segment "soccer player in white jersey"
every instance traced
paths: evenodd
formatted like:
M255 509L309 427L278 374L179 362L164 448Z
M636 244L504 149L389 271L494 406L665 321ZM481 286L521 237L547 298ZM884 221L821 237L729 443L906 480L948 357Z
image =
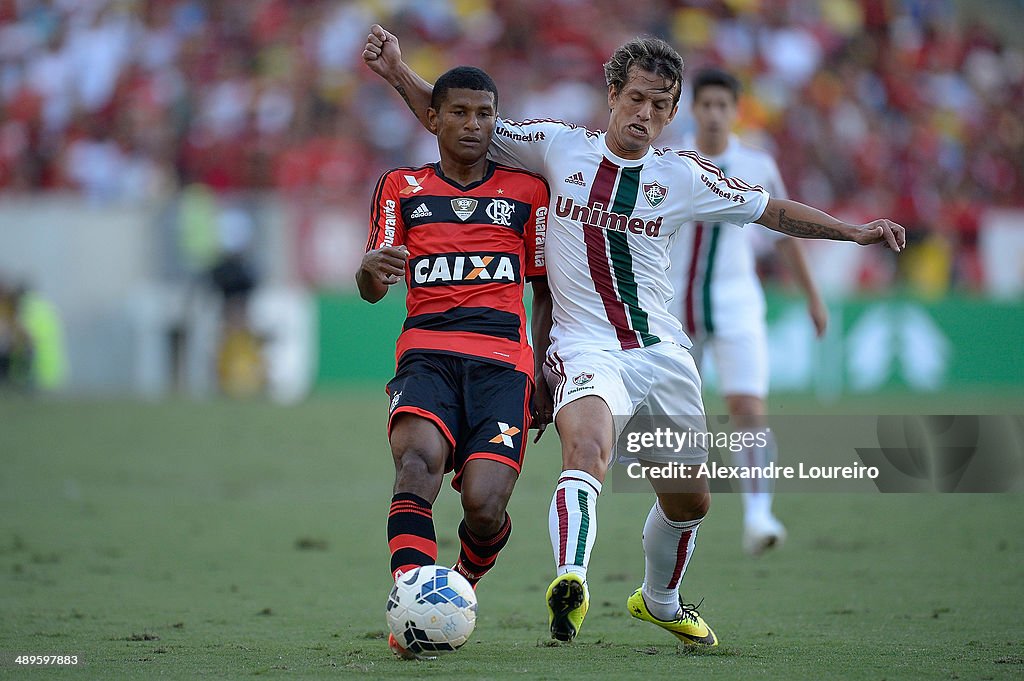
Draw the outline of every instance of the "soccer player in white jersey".
M760 226L697 222L684 228L672 248L670 277L676 292L672 307L694 345L690 351L699 367L706 351L712 354L717 371L719 392L724 396L734 431L764 434L747 440L755 445L731 451L735 467L762 468L775 459L775 441L765 425L765 404L769 379L764 295L756 272L751 232ZM697 131L683 138L683 147L696 150L725 173L762 186L773 198L788 198L776 163L768 153L745 144L732 132L738 114L740 83L732 74L714 67L700 70L693 78L691 110ZM785 528L772 513L772 488L765 478L741 479L744 510L743 549L755 556L786 539ZM798 240L769 230L777 250L787 261L807 299L809 313L819 338L826 330L828 314L808 270Z
M683 65L680 55L663 40L637 37L616 50L605 67L610 118L606 134L555 121L498 122L489 152L495 160L521 166L545 176L552 190L545 250L553 305L553 325L544 379L552 389L554 402L534 405L538 421L554 418L562 446L562 469L548 513L557 574L547 591L550 630L554 639L568 641L577 636L589 605L587 570L597 528L597 500L612 459L615 441L625 422L639 412L671 419L681 428L705 429L699 377L680 324L669 308L673 288L668 278L670 244L679 227L691 221L758 223L790 235L853 241L862 244L885 243L898 252L906 242L903 228L883 218L864 225L847 224L800 203L770 197L762 188L723 175L713 164L695 153L652 148L653 142L677 113ZM706 460L707 450L697 447L680 451L644 451L641 462L687 464L691 479L651 480L657 496L643 527L645 581L626 601L632 616L663 627L685 644L716 646L718 638L693 607L681 605L678 588L694 550L698 527L711 505L708 480L695 475L696 465ZM425 119L432 87L402 61L397 37L374 24L362 55L368 66L395 87L422 123Z

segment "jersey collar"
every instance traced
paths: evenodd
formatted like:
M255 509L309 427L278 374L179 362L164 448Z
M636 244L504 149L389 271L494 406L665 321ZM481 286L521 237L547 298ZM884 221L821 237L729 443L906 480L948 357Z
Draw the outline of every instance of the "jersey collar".
M477 187L488 181L493 176L497 163L488 159L486 170L482 179L464 186L446 177L443 172L440 161L433 163L432 165L438 178L461 191L467 191Z
M608 146L607 141L607 132L602 135L602 142L604 149L604 156L620 167L634 167L641 166L654 155L654 149L653 145L649 147L647 151L643 157L639 159L625 159L612 152Z

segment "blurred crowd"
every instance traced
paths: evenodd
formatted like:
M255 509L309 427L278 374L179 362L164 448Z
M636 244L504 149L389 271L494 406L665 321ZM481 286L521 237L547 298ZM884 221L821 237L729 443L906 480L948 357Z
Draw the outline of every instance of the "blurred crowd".
M393 91L361 64L361 51L370 24L379 21L401 37L404 58L429 79L460 62L481 66L495 77L501 93L499 108L507 118L556 117L601 128L607 120L602 64L617 45L639 33L661 35L681 50L689 72L712 63L735 71L745 86L741 133L774 153L793 197L853 217L890 216L906 225L919 243L932 239L938 258L950 258L962 281L977 281L970 257L980 211L988 206L1024 206L1024 56L989 29L962 19L953 0L351 0L0 0L0 192L72 188L100 201L158 198L187 185L200 184L217 191L273 188L329 202L365 204L375 179L388 167L430 160L436 149ZM674 143L691 126L684 106L663 143Z

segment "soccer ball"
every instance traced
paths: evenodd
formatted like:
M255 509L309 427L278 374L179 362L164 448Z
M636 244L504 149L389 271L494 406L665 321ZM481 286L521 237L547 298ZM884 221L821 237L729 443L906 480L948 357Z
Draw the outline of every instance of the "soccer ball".
M454 570L438 565L427 565L401 575L388 596L386 614L390 631L400 645L416 656L435 653L453 651L465 644L475 628L477 607L476 595L468 581Z

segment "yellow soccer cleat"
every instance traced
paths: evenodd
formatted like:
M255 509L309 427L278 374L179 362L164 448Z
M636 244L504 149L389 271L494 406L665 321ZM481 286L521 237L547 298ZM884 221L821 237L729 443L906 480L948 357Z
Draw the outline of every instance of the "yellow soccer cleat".
M627 608L632 616L643 621L650 622L670 632L686 645L717 646L718 642L717 636L701 617L694 606L688 606L680 604L680 609L676 619L669 621L659 619L650 613L642 594L642 589L638 589L627 599Z
M589 607L589 593L585 582L577 575L573 573L567 573L556 578L547 589L546 595L549 613L549 624L552 638L561 641L568 642L573 640L579 632Z

